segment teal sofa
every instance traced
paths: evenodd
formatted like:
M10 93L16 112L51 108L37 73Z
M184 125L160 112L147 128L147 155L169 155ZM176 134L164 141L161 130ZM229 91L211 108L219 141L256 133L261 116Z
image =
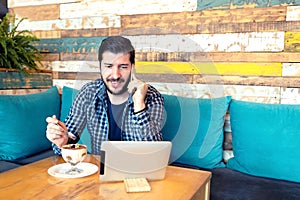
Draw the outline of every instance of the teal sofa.
M182 97L170 95L164 95L166 117L162 131L164 139L173 142L170 160L170 165L212 171L211 188L211 200L226 199L256 199L300 199L300 171L298 159L300 155L300 105L288 105L255 103L235 100L228 97L209 99L201 99ZM53 155L50 143L45 136L46 124L45 118L54 114L63 121L66 116L77 91L71 88L63 87L61 97L57 89L53 87L44 92L26 95L0 95L0 173ZM234 156L225 163L223 157L224 133L224 120L226 112L230 112L230 123L232 131L232 144ZM86 144L90 150L89 135L85 129L79 142Z

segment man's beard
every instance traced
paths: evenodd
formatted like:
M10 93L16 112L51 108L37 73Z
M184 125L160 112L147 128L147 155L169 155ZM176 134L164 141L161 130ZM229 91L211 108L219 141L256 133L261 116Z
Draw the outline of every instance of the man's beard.
M120 95L128 91L128 87L130 80L129 78L126 82L123 80L125 79L119 79L121 78L115 79L112 78L106 79L106 83L104 80L102 75L101 74L102 81L103 79L104 85L105 85L108 92L114 95ZM116 92L113 91L109 88L107 83L111 81L117 81L121 83L124 82L126 83L124 84L120 91Z

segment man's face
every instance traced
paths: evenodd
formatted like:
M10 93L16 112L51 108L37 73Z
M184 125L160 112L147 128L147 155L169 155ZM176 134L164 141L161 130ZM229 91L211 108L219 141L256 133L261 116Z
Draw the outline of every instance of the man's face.
M102 59L100 67L101 73L101 77L105 84L107 89L111 94L118 95L123 94L127 91L127 87L130 81L131 70L132 66L130 60L130 54L128 53L123 54L123 53L116 54L107 51L103 53Z

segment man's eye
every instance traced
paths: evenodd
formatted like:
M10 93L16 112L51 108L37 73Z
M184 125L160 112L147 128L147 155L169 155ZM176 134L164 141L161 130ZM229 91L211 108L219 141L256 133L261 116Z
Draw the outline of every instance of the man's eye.
M123 69L127 69L128 67L128 65L121 65L120 68Z
M111 68L113 66L111 65L104 65L105 68Z

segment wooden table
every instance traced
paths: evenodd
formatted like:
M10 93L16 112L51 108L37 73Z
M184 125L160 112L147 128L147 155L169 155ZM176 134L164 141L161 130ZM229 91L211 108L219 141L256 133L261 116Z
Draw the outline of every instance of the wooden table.
M130 199L132 200L137 199L152 199L161 199L165 200L170 199L174 200L179 199L209 199L210 183L211 173L203 171L170 166L168 166L165 179L157 181L150 181L151 191L149 192L133 193L126 193L124 182L105 183L99 181L99 169L98 173L82 178L70 179L58 178L50 176L47 172L48 168L54 165L64 162L60 156L55 156L37 162L14 169L1 173L0 174L0 199L36 199L40 200L51 199L78 199L82 200L95 199L102 199L113 200L117 199L121 200ZM99 156L88 155L85 161L99 165Z

